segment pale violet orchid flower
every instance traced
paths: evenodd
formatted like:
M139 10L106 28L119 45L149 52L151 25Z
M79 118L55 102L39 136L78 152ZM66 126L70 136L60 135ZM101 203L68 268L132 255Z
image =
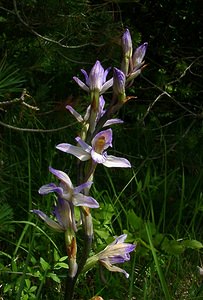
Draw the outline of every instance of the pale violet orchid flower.
M35 210L37 209L32 210L32 212L39 216L49 227L59 232L65 232L68 228L72 228L76 233L77 230L75 222L73 207L69 202L65 200L60 197L58 197L58 202L56 206L54 206L53 215L55 216L56 220L56 221L48 217L45 213L40 210Z
M135 250L136 245L125 243L124 242L128 235L124 234L115 239L111 244L107 246L104 250L97 254L99 258L99 262L104 266L110 271L115 272L122 272L128 279L129 275L125 270L113 265L119 263L123 263L130 260L130 256L129 253Z
M124 242L128 235L124 234L115 239L112 243L108 245L105 249L89 258L88 259L84 268L84 271L86 271L93 267L97 262L98 262L107 268L109 271L114 272L118 272L123 273L128 279L129 275L124 269L115 266L115 264L123 263L130 260L130 257L129 253L135 250L136 245L128 243L124 243Z
M50 183L42 186L39 190L39 193L43 195L46 194L53 192L58 193L59 197L69 202L74 206L85 206L91 208L98 208L99 206L98 202L93 198L89 196L87 196L81 193L80 192L86 188L90 188L92 184L92 182L87 182L82 184L77 187L74 188L72 183L68 175L62 171L49 167L49 171L57 177L60 181L60 183L58 187L55 183Z
M83 74L85 78L85 83L79 79L80 78L74 76L73 78L80 87L84 90L88 92L91 92L96 91L100 93L98 94L102 94L113 85L113 78L109 79L111 80L106 81L106 78L108 74L109 70L109 67L108 69L104 71L104 69L101 64L100 61L97 60L93 67L92 68L88 76L87 72L83 69L81 69L81 71Z
M76 118L78 122L82 123L86 123L88 120L90 116L90 113L91 105L89 105L83 118L72 106L68 105L66 107L72 115ZM97 124L100 118L104 115L105 111L104 109L105 103L105 101L102 95L99 98L99 108L97 114L97 116L95 122ZM112 119L110 119L105 122L103 126L104 127L106 127L115 124L123 123L124 122L120 119L116 118Z
M79 137L76 138L76 140L80 146L74 146L70 144L64 143L60 144L56 146L57 149L75 156L82 161L86 161L90 159L92 159L94 163L102 164L107 167L115 167L130 168L131 166L130 162L127 159L119 157L116 157L112 155L107 155L107 152L105 151L108 147L112 147L112 131L111 129L107 129L107 130L99 132L100 133L96 134L92 141L92 146L89 145Z

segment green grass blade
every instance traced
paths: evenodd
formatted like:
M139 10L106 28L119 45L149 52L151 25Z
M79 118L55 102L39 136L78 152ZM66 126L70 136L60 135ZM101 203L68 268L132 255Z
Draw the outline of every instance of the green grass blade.
M146 224L145 226L151 249L152 254L154 259L155 265L157 269L158 274L162 288L163 292L165 296L165 300L170 300L173 298L170 295L168 287L166 283L166 281L163 273L159 263L155 249L153 245L152 238L151 230L147 223Z

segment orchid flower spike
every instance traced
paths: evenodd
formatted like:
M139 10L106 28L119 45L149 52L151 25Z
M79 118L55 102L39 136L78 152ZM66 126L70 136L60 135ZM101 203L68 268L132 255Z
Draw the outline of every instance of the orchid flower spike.
M127 82L131 81L137 77L141 72L144 62L143 60L147 49L148 43L146 42L133 51L132 52L133 47L132 46L132 39L130 33L128 29L126 29L126 30L123 34L121 39L121 43L123 50L123 59L121 68L124 73L127 77Z
M75 206L85 206L91 208L98 208L99 206L98 202L93 198L89 196L86 196L80 192L86 188L90 188L92 184L92 182L87 182L82 184L77 187L74 188L72 183L68 175L62 171L49 167L49 171L57 177L60 181L60 183L58 187L55 183L50 183L42 186L39 190L39 194L43 194L41 195L47 194L53 192L58 193L59 197L71 203Z
M92 159L94 163L97 163L102 164L107 167L117 167L130 168L131 166L130 162L127 159L113 156L114 155L107 155L106 149L110 147L112 147L112 131L111 129L107 129L107 130L99 132L93 139L91 144L93 145L89 145L79 137L76 138L76 140L80 146L74 146L70 144L63 143L56 146L57 149L75 156L82 161L88 161L86 160Z

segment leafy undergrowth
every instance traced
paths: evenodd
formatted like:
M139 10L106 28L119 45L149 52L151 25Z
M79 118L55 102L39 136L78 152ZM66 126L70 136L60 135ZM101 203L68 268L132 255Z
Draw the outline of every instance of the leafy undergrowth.
M112 236L128 233L128 242L137 244L136 250L131 256L131 260L123 266L130 275L129 279L125 279L121 274L111 273L104 269L98 267L81 276L76 288L75 299L89 299L97 294L101 296L106 300L135 299L163 299L180 300L199 299L203 298L202 279L197 267L201 265L203 242L202 230L203 202L201 183L203 174L200 167L202 159L201 155L198 151L201 147L201 130L197 131L197 124L193 124L186 137L184 133L188 126L183 123L158 132L159 124L153 129L140 127L139 123L125 125L126 132L132 131L125 143L123 143L120 128L116 126L115 137L115 142L119 149L119 153L127 153L126 157L131 161L133 166L132 170L116 170L99 167L92 190L92 194L100 204L100 208L93 211L93 220L95 232L94 245L91 255L101 250L112 241ZM38 194L38 187L50 181L47 166L51 165L56 167L63 165L64 169L74 173L74 159L70 158L65 160L53 150L55 144L67 139L66 131L59 135L52 133L48 134L18 133L8 130L7 135L3 148L1 192L2 202L0 213L1 227L0 226L1 242L0 262L1 282L0 296L4 299L63 299L64 283L67 271L67 259L64 247L63 235L53 233L29 212L34 208L39 208L49 214L52 209L53 197L49 196L42 198ZM78 243L80 256L82 245L82 230L79 230ZM174 140L174 135L170 135L172 130L179 139ZM68 140L72 140L75 134L71 132Z
M105 179L108 188L98 193L97 184L93 191L94 197L101 203L100 208L93 213L95 233L94 246L91 255L104 248L108 243L112 241L112 237L121 233L128 233L128 242L137 244L136 251L131 256L131 261L125 264L125 269L130 273L130 279L126 279L120 274L113 274L102 268L97 267L81 277L76 289L75 299L90 299L95 293L106 299L172 299L176 300L202 299L203 295L202 280L197 268L201 263L201 255L203 246L201 242L201 222L200 217L202 209L202 195L199 190L193 191L193 196L196 195L194 202L196 206L192 214L181 212L173 208L174 202L167 198L169 192L164 186L171 186L176 183L174 179L179 177L180 170L176 170L164 176L151 175L154 168L148 167L144 180L138 179L141 171L133 171L130 180L123 180L120 186L120 191L116 192L116 183L112 179L111 172L105 172ZM2 227L1 237L2 241L0 261L1 267L1 295L3 299L63 299L64 281L68 267L63 244L63 237L59 234L54 234L42 223L29 214L29 221L12 221L11 207L2 207L1 213ZM179 197L184 201L180 204L182 209L190 207L184 186L186 177L180 177L182 188ZM162 203L158 210L156 202L161 193L163 197ZM41 201L41 205L45 205L45 211L51 199ZM82 241L82 229L79 233ZM169 211L173 209L173 216ZM130 196L129 189L133 192Z

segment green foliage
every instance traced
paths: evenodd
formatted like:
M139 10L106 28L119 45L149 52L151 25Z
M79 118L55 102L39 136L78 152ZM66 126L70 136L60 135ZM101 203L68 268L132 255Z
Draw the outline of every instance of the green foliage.
M154 247L161 253L165 253L165 255L177 255L181 254L188 249L199 250L203 248L203 244L197 240L187 239L180 239L176 240L170 238L165 234L158 232L156 226L152 223L148 221L147 226L151 233L150 240ZM146 248L144 252L146 256L146 250L150 252L149 237L146 230L146 225L143 219L136 215L136 213L131 209L128 213L128 220L130 228L129 232L125 231L131 237L130 240L133 241L133 237L136 237L136 241L138 242L139 247L140 255L142 255L142 247Z
M4 98L8 101L12 94L22 91L22 84L26 82L25 81L24 76L20 73L20 69L18 68L14 65L7 62L6 61L6 56L4 56L0 62L0 99Z
M0 234L5 234L10 232L14 232L14 228L10 221L14 220L13 219L13 211L11 207L6 203L2 203L0 207Z

